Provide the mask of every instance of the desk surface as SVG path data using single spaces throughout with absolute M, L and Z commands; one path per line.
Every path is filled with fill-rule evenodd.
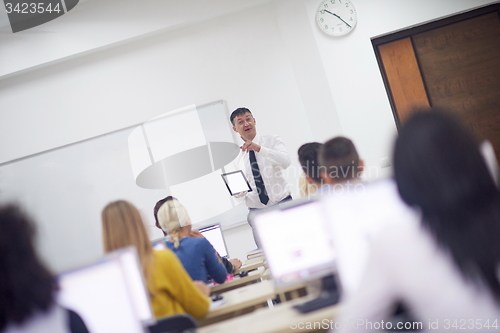
M 225 282 L 226 283 L 214 285 L 210 289 L 211 293 L 223 293 L 242 285 L 258 280 L 263 277 L 265 270 L 261 268 L 260 270 L 256 270 L 249 272 L 247 276 L 239 278 L 237 276 L 234 280 Z
M 265 266 L 265 264 L 264 260 L 260 259 L 256 259 L 258 260 L 247 260 L 244 265 L 243 265 L 238 269 L 234 272 L 237 273 L 238 273 L 242 271 L 248 271 L 259 268 L 260 267 Z
M 263 249 L 256 249 L 247 253 L 247 259 L 263 258 L 265 256 L 264 253 Z
M 274 284 L 272 281 L 263 281 L 260 283 L 253 284 L 229 291 L 223 294 L 222 304 L 210 310 L 206 317 L 203 319 L 209 319 L 247 308 L 265 302 L 269 299 L 274 297 L 275 293 Z
M 272 308 L 264 308 L 245 315 L 200 328 L 196 331 L 199 333 L 224 333 L 228 332 L 243 333 L 283 333 L 292 331 L 295 332 L 306 332 L 315 331 L 322 328 L 325 329 L 325 325 L 330 325 L 330 320 L 338 315 L 339 305 L 335 305 L 305 314 L 302 314 L 293 308 L 294 305 L 299 304 L 309 299 L 309 297 L 305 297 L 277 305 Z M 316 329 L 312 329 L 312 325 L 316 325 Z

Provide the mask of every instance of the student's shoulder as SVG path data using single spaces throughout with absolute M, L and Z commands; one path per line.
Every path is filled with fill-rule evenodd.
M 188 236 L 190 237 L 184 237 L 180 242 L 180 248 L 198 248 L 206 246 L 207 243 L 210 244 L 206 238 L 202 237 L 194 237 Z
M 195 237 L 189 236 L 184 238 L 180 241 L 183 242 L 188 243 L 192 243 L 196 244 L 208 242 L 208 240 L 204 237 Z
M 201 237 L 199 238 L 195 238 L 196 242 L 202 246 L 211 246 L 211 244 L 205 237 Z
M 186 245 L 194 247 L 201 250 L 202 249 L 204 250 L 212 247 L 211 243 L 204 237 L 186 237 Z

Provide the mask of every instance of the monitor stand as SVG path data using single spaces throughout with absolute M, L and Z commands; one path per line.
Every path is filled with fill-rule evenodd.
M 329 275 L 322 279 L 322 291 L 318 297 L 314 299 L 304 303 L 295 306 L 293 307 L 302 313 L 306 313 L 314 311 L 338 303 L 340 296 L 339 289 L 333 275 Z

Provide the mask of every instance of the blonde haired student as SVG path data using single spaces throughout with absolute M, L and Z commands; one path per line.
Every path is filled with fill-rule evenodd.
M 170 240 L 166 242 L 167 247 L 173 251 L 178 257 L 189 274 L 193 279 L 207 282 L 210 277 L 217 283 L 223 283 L 226 279 L 227 275 L 227 271 L 224 265 L 220 262 L 215 250 L 208 240 L 203 237 L 192 237 L 193 233 L 191 229 L 191 221 L 185 207 L 176 199 L 172 197 L 167 197 L 167 200 L 162 204 L 157 213 L 158 221 L 162 229 L 170 236 Z
M 103 234 L 105 253 L 132 245 L 136 247 L 151 299 L 153 311 L 157 318 L 178 314 L 187 313 L 196 318 L 201 318 L 208 312 L 210 303 L 208 298 L 209 290 L 205 283 L 198 281 L 193 282 L 174 253 L 169 250 L 153 250 L 142 219 L 136 207 L 127 201 L 119 200 L 109 204 L 102 210 L 102 220 Z

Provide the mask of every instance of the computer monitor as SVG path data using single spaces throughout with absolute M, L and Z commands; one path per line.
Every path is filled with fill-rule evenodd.
M 81 316 L 90 332 L 97 333 L 145 333 L 144 326 L 154 323 L 155 321 L 141 269 L 137 256 L 135 248 L 129 247 L 108 254 L 96 262 L 58 275 L 59 290 L 57 300 L 61 306 L 75 311 Z
M 250 218 L 253 225 L 255 227 L 271 273 L 274 281 L 278 288 L 310 281 L 330 275 L 335 272 L 336 262 L 336 253 L 328 226 L 327 216 L 320 201 L 312 200 L 296 200 L 280 206 L 274 206 L 264 210 L 258 210 L 251 214 Z
M 419 223 L 419 215 L 411 208 L 404 203 L 400 197 L 395 180 L 391 177 L 367 183 L 361 183 L 329 196 L 323 196 L 322 200 L 326 213 L 329 218 L 332 235 L 338 256 L 337 263 L 338 276 L 342 283 L 343 297 L 348 298 L 356 293 L 361 285 L 372 248 L 372 242 L 380 234 L 390 230 L 391 225 L 399 225 L 403 223 Z
M 203 235 L 212 245 L 221 257 L 227 257 L 228 253 L 224 238 L 221 229 L 220 224 L 215 224 L 199 229 L 199 232 L 203 234 Z

